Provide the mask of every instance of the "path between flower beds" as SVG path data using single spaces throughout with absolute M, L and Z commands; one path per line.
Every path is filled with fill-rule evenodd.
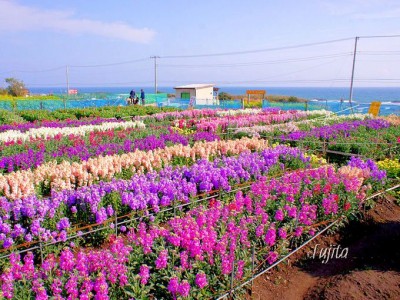
M 400 206 L 396 205 L 392 197 L 381 198 L 375 207 L 365 214 L 364 220 L 351 223 L 338 233 L 332 236 L 323 235 L 312 242 L 303 250 L 291 257 L 287 263 L 282 263 L 270 272 L 255 280 L 252 297 L 248 296 L 247 299 L 287 299 L 291 300 L 306 299 L 400 299 L 400 252 L 397 246 L 400 236 Z M 317 258 L 317 254 L 315 259 L 307 259 L 307 254 L 312 254 L 317 243 L 319 247 L 327 247 L 340 244 L 341 248 L 348 247 L 348 259 L 334 259 L 324 264 Z

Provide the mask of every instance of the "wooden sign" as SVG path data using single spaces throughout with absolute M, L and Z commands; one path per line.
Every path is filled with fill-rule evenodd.
M 265 95 L 266 93 L 266 91 L 264 90 L 246 90 L 246 94 L 251 95 Z
M 368 111 L 369 114 L 371 114 L 376 117 L 377 115 L 378 117 L 380 109 L 381 103 L 382 102 L 374 101 L 376 102 L 371 102 L 370 107 Z

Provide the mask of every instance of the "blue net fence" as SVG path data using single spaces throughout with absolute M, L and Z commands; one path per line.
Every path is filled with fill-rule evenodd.
M 46 100 L 33 98 L 24 99 L 0 100 L 0 109 L 10 110 L 49 110 L 51 111 L 60 109 L 92 107 L 115 106 L 123 106 L 128 105 L 127 100 L 130 94 L 117 94 L 95 93 L 89 94 L 80 94 L 67 97 L 65 96 L 59 96 L 59 99 L 50 99 Z M 162 99 L 167 99 L 167 94 L 147 94 L 145 98 L 145 104 L 156 105 L 158 101 L 162 101 Z
M 25 99 L 0 100 L 0 109 L 12 111 L 21 110 L 49 110 L 51 111 L 60 109 L 111 106 L 124 106 L 128 105 L 127 100 L 130 94 L 86 93 L 84 94 L 72 95 L 67 97 L 62 95 L 56 96 L 59 98 L 46 100 L 31 98 Z M 365 103 L 353 102 L 351 106 L 348 101 L 332 100 L 313 100 L 305 102 L 271 102 L 264 99 L 262 103 L 262 108 L 268 108 L 275 107 L 284 110 L 302 110 L 304 111 L 326 109 L 340 114 L 361 113 L 367 113 L 371 103 Z M 145 104 L 160 107 L 169 107 L 183 109 L 187 109 L 191 107 L 199 109 L 203 108 L 214 109 L 242 109 L 244 104 L 242 100 L 215 100 L 197 99 L 191 102 L 191 99 L 169 98 L 167 93 L 160 93 L 156 94 L 146 94 Z M 382 102 L 380 110 L 380 115 L 386 115 L 393 114 L 400 115 L 400 102 Z
M 186 109 L 190 107 L 200 109 L 204 108 L 213 109 L 242 109 L 242 100 L 225 100 L 197 99 L 195 100 L 175 98 L 165 98 L 163 99 L 158 99 L 157 104 L 158 107 L 174 107 L 182 109 Z
M 348 101 L 332 100 L 315 101 L 299 102 L 296 103 L 292 102 L 270 102 L 263 99 L 262 108 L 268 108 L 275 107 L 279 108 L 283 110 L 299 110 L 308 111 L 324 109 L 340 114 L 363 113 L 368 113 L 369 108 L 372 103 L 361 103 L 357 102 L 349 103 Z M 393 114 L 400 115 L 400 102 L 382 102 L 379 114 L 382 115 L 388 115 Z

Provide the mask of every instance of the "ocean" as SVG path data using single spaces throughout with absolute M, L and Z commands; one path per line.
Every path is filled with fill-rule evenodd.
M 315 87 L 243 87 L 219 86 L 219 92 L 225 92 L 234 95 L 242 95 L 246 94 L 246 90 L 266 90 L 266 94 L 293 96 L 304 98 L 310 100 L 317 99 L 330 100 L 349 99 L 349 88 Z M 375 101 L 398 103 L 400 104 L 400 87 L 387 87 L 357 88 L 357 87 L 353 89 L 353 102 L 368 103 Z M 142 88 L 144 89 L 146 93 L 154 93 L 154 87 L 77 87 L 79 93 L 97 93 L 118 94 L 127 95 L 132 88 L 138 91 Z M 36 94 L 66 94 L 66 87 L 43 87 L 39 88 L 30 88 L 31 93 Z M 174 88 L 160 86 L 158 90 L 165 93 L 174 93 Z

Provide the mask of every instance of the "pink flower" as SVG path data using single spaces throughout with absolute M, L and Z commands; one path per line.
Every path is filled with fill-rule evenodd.
M 285 229 L 286 228 L 279 228 L 278 230 L 278 234 L 281 239 L 285 239 L 287 237 L 287 233 Z
M 178 289 L 178 293 L 184 297 L 188 297 L 190 292 L 190 285 L 187 280 L 183 280 L 181 284 L 179 284 Z
M 269 246 L 273 246 L 275 244 L 276 236 L 276 231 L 274 227 L 270 227 L 272 228 L 269 228 L 265 236 L 265 241 Z
M 168 287 L 167 286 L 169 293 L 170 291 L 173 295 L 177 293 L 179 284 L 179 279 L 176 277 L 172 277 L 169 282 Z
M 208 284 L 206 275 L 203 273 L 198 273 L 196 276 L 195 281 L 196 285 L 201 289 L 207 285 Z
M 140 267 L 140 271 L 139 275 L 141 278 L 141 283 L 142 285 L 146 285 L 150 277 L 150 273 L 149 268 L 147 265 L 143 265 Z
M 284 215 L 282 209 L 281 211 L 280 209 L 276 211 L 275 215 L 275 219 L 278 221 L 282 221 L 284 219 Z
M 274 251 L 272 252 L 273 251 L 269 252 L 267 259 L 267 260 L 269 264 L 273 264 L 277 259 L 278 257 L 278 253 Z
M 245 263 L 243 260 L 239 260 L 237 263 L 237 271 L 235 275 L 235 278 L 240 280 L 243 276 L 243 271 Z
M 168 251 L 166 250 L 162 250 L 159 255 L 155 262 L 157 270 L 158 269 L 163 269 L 167 267 Z

